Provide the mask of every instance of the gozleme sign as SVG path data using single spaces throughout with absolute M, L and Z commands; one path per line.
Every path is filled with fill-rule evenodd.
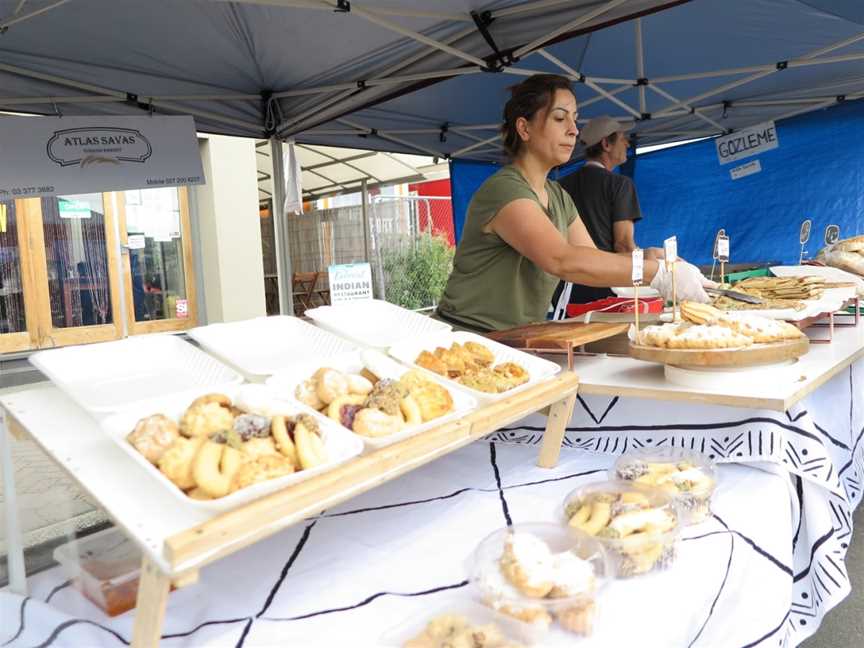
M 716 138 L 715 142 L 718 158 L 721 165 L 777 148 L 780 144 L 774 122 L 767 122 L 756 126 L 736 131 L 726 136 Z
M 0 200 L 39 196 L 68 195 L 107 191 L 200 184 L 205 183 L 193 118 L 186 116 L 154 116 L 135 117 L 0 117 Z

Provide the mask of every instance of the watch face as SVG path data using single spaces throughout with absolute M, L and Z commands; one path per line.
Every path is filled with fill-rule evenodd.
M 840 231 L 839 226 L 835 225 L 829 225 L 825 231 L 825 244 L 830 245 L 837 242 L 840 237 Z
M 802 223 L 799 236 L 800 245 L 804 245 L 809 239 L 811 231 L 812 222 L 809 218 Z

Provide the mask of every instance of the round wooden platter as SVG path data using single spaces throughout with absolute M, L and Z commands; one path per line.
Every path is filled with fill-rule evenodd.
M 807 353 L 809 348 L 809 339 L 804 336 L 799 339 L 774 343 L 754 344 L 748 347 L 732 349 L 671 349 L 648 346 L 630 343 L 629 351 L 632 358 L 669 365 L 687 367 L 745 367 L 777 363 L 797 358 Z

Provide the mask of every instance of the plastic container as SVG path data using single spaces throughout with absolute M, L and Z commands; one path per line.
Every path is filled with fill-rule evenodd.
M 109 528 L 81 539 L 75 540 L 55 548 L 53 557 L 61 565 L 68 578 L 72 579 L 76 588 L 107 614 L 113 617 L 135 608 L 142 557 L 141 552 L 118 528 Z
M 219 391 L 242 382 L 242 376 L 216 359 L 175 335 L 163 334 L 153 334 L 132 337 L 116 341 L 41 351 L 30 356 L 29 361 L 83 408 L 96 415 L 102 415 L 130 407 L 142 406 L 162 398 L 204 391 Z
M 526 645 L 534 644 L 532 629 L 525 624 L 505 615 L 496 612 L 492 609 L 473 600 L 465 598 L 454 598 L 410 617 L 385 632 L 380 639 L 380 645 L 387 648 L 403 648 L 410 645 L 410 640 L 417 640 L 433 621 L 444 622 L 443 617 L 459 617 L 475 628 L 494 624 L 509 644 Z M 553 645 L 544 637 L 543 648 L 549 648 Z M 555 646 L 568 646 L 563 642 L 555 642 Z M 464 644 L 472 647 L 475 643 Z
M 294 366 L 290 369 L 278 373 L 267 380 L 266 384 L 277 397 L 293 400 L 297 386 L 312 376 L 320 368 L 332 368 L 341 372 L 358 374 L 365 368 L 380 378 L 397 379 L 410 370 L 401 364 L 377 351 L 369 350 L 346 353 L 327 359 Z M 369 448 L 376 449 L 386 446 L 463 416 L 477 407 L 477 401 L 469 394 L 450 388 L 449 383 L 435 378 L 433 373 L 432 380 L 447 389 L 453 400 L 453 409 L 442 416 L 418 425 L 406 427 L 397 433 L 388 436 L 372 437 L 357 435 Z M 315 412 L 316 416 L 350 434 L 355 435 L 353 431 L 332 420 L 323 413 Z
M 427 316 L 389 303 L 385 301 L 372 299 L 347 302 L 336 305 L 317 307 L 306 311 L 305 315 L 313 320 L 315 324 L 345 338 L 352 340 L 364 346 L 384 350 L 401 341 L 408 339 L 420 339 L 431 333 L 451 330 L 451 326 Z
M 678 505 L 681 516 L 682 524 L 687 525 L 703 522 L 710 514 L 710 501 L 716 487 L 717 476 L 713 462 L 703 454 L 682 448 L 665 447 L 645 449 L 627 453 L 619 457 L 610 471 L 610 478 L 630 481 L 659 488 L 673 497 Z
M 295 317 L 283 316 L 269 316 L 256 318 L 239 322 L 221 323 L 191 329 L 188 333 L 202 347 L 238 370 L 249 380 L 255 382 L 264 382 L 267 377 L 295 364 L 326 358 L 355 349 L 358 345 Z
M 152 476 L 159 487 L 166 488 L 181 502 L 200 510 L 216 513 L 226 511 L 331 469 L 362 453 L 363 444 L 355 435 L 329 420 L 320 421 L 320 429 L 329 460 L 321 465 L 251 485 L 221 498 L 209 500 L 198 500 L 189 497 L 131 445 L 126 438 L 141 418 L 159 413 L 178 421 L 193 399 L 188 397 L 165 398 L 158 407 L 132 408 L 117 413 L 100 421 L 100 425 L 107 435 Z M 294 401 L 286 401 L 275 398 L 267 387 L 260 385 L 241 385 L 223 392 L 239 407 L 264 415 L 281 414 L 291 416 L 301 413 L 314 414 L 311 410 Z
M 389 348 L 389 354 L 404 364 L 419 368 L 431 376 L 443 379 L 446 384 L 454 386 L 469 393 L 482 403 L 494 402 L 508 397 L 561 372 L 561 366 L 548 360 L 517 350 L 474 333 L 459 331 L 445 331 L 403 342 Z M 529 372 L 529 380 L 525 383 L 507 391 L 499 393 L 488 393 L 471 388 L 419 366 L 414 362 L 422 351 L 433 352 L 436 347 L 450 348 L 453 343 L 463 344 L 470 341 L 480 344 L 490 350 L 494 356 L 493 366 L 506 362 L 515 363 Z
M 573 491 L 565 498 L 562 513 L 564 523 L 576 537 L 592 537 L 603 545 L 613 561 L 613 573 L 620 579 L 667 568 L 674 562 L 680 529 L 680 514 L 677 505 L 670 495 L 659 489 L 621 480 L 591 483 Z
M 596 613 L 596 599 L 599 592 L 613 575 L 614 565 L 603 545 L 594 538 L 574 535 L 565 528 L 553 523 L 525 523 L 497 530 L 481 541 L 470 559 L 469 578 L 475 593 L 484 604 L 507 616 L 517 616 L 520 622 L 521 632 L 520 638 L 535 643 L 545 643 L 545 637 L 553 629 L 567 631 L 571 639 L 590 635 Z M 529 535 L 543 542 L 554 556 L 550 568 L 537 567 L 533 578 L 540 582 L 544 590 L 551 584 L 559 590 L 571 582 L 572 593 L 554 595 L 555 589 L 549 594 L 531 596 L 513 586 L 502 568 L 502 559 L 506 554 L 506 541 L 515 534 Z M 570 568 L 570 579 L 564 579 L 564 564 Z M 543 564 L 551 564 L 544 559 Z

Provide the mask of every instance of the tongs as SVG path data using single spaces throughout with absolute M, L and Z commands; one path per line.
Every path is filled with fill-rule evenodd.
M 744 293 L 731 290 L 715 288 L 705 288 L 705 291 L 710 294 L 725 296 L 731 299 L 757 305 L 763 304 L 762 298 Z

